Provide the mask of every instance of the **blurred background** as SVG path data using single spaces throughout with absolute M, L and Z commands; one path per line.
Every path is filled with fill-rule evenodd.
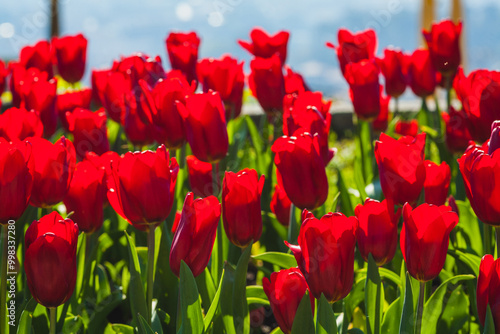
M 287 0 L 188 0 L 182 1 L 148 0 L 137 1 L 121 0 L 59 0 L 59 35 L 82 32 L 88 39 L 88 67 L 84 82 L 89 85 L 90 68 L 110 67 L 113 59 L 139 51 L 151 56 L 160 55 L 166 69 L 168 65 L 164 40 L 171 30 L 186 31 L 195 30 L 201 37 L 200 57 L 218 57 L 226 53 L 249 62 L 251 56 L 236 43 L 238 39 L 248 40 L 250 30 L 255 26 L 261 26 L 271 34 L 283 29 L 290 31 L 288 64 L 294 69 L 302 73 L 313 90 L 321 90 L 327 95 L 342 99 L 347 97 L 347 85 L 340 72 L 335 52 L 325 46 L 326 41 L 337 42 L 337 30 L 342 27 L 355 31 L 375 28 L 379 41 L 377 54 L 381 55 L 384 48 L 391 45 L 410 52 L 422 44 L 420 29 L 424 21 L 440 20 L 454 15 L 462 18 L 464 22 L 465 62 L 466 72 L 477 68 L 500 69 L 500 31 L 498 21 L 500 14 L 500 0 L 379 0 L 353 0 L 335 3 L 331 0 L 311 0 L 307 1 Z M 21 47 L 50 36 L 51 21 L 51 0 L 4 1 L 0 13 L 0 58 L 7 60 L 16 58 Z

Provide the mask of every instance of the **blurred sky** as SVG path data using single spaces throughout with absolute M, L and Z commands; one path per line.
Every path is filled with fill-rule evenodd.
M 88 53 L 89 68 L 102 68 L 110 66 L 113 59 L 139 51 L 155 56 L 160 55 L 164 61 L 165 68 L 169 67 L 166 61 L 165 38 L 170 30 L 196 30 L 202 39 L 200 57 L 218 57 L 227 52 L 249 63 L 251 56 L 237 45 L 237 39 L 248 39 L 249 31 L 255 26 L 260 26 L 272 34 L 283 28 L 291 32 L 287 63 L 303 74 L 313 89 L 321 90 L 330 96 L 344 96 L 348 88 L 340 74 L 334 51 L 325 47 L 325 41 L 337 42 L 337 29 L 344 27 L 356 31 L 370 27 L 375 28 L 379 40 L 377 53 L 381 55 L 385 46 L 393 45 L 410 52 L 419 45 L 420 0 L 351 0 L 343 2 L 330 0 L 311 0 L 307 1 L 287 0 L 187 0 L 183 1 L 155 0 L 132 1 L 128 0 L 60 0 L 61 34 L 74 34 L 82 31 L 89 40 Z M 464 0 L 464 25 L 467 48 L 467 70 L 479 68 L 500 69 L 500 31 L 498 21 L 500 14 L 500 0 Z M 46 37 L 48 33 L 48 0 L 3 1 L 0 11 L 0 59 L 15 59 L 21 47 Z M 437 0 L 437 18 L 449 17 L 451 1 Z M 87 70 L 86 82 L 91 71 Z

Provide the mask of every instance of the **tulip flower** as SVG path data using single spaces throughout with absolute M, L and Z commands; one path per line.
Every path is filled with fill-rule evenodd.
M 198 63 L 197 68 L 198 77 L 203 86 L 203 92 L 206 93 L 210 90 L 218 91 L 226 107 L 226 120 L 237 117 L 241 112 L 244 84 L 243 62 L 238 64 L 238 60 L 229 56 L 223 56 L 220 60 L 211 58 L 203 59 Z
M 177 76 L 164 79 L 160 79 L 152 90 L 142 81 L 138 82 L 145 99 L 146 107 L 141 109 L 145 114 L 145 118 L 153 125 L 156 132 L 157 141 L 165 144 L 168 149 L 179 149 L 186 141 L 186 134 L 184 122 L 181 116 L 176 101 L 185 105 L 187 96 L 194 93 L 195 87 L 189 85 L 183 76 Z
M 175 275 L 179 277 L 180 268 L 182 259 L 187 264 L 195 277 L 201 274 L 208 264 L 212 251 L 221 214 L 221 206 L 215 196 L 209 196 L 205 198 L 199 198 L 195 200 L 193 193 L 189 192 L 186 197 L 179 222 L 174 234 L 169 259 L 170 268 Z
M 109 117 L 117 123 L 121 123 L 126 111 L 129 108 L 126 96 L 132 91 L 132 84 L 130 78 L 120 72 L 112 72 L 106 76 L 106 82 L 104 90 L 102 94 L 103 99 L 102 103 L 107 112 Z
M 64 93 L 57 96 L 57 112 L 60 120 L 64 128 L 69 131 L 66 116 L 67 111 L 68 112 L 72 113 L 74 109 L 79 108 L 90 109 L 90 105 L 92 96 L 92 90 L 88 88 L 84 88 L 84 89 L 76 91 L 67 91 Z
M 458 72 L 455 84 L 457 95 L 461 101 L 465 112 L 467 116 L 467 122 L 473 139 L 479 142 L 483 142 L 488 140 L 491 126 L 494 121 L 500 119 L 500 114 L 498 110 L 498 105 L 500 102 L 500 72 L 481 69 L 471 72 L 466 78 L 461 70 Z
M 198 58 L 198 50 L 200 43 L 200 39 L 195 32 L 183 33 L 177 33 L 171 32 L 166 40 L 166 47 L 172 69 L 179 70 L 183 73 L 188 82 L 197 81 L 196 70 L 196 66 Z
M 32 149 L 31 145 L 26 141 L 14 143 L 8 142 L 4 139 L 0 137 L 0 200 L 2 204 L 0 207 L 0 224 L 7 224 L 9 220 L 15 220 L 19 219 L 27 207 L 31 194 L 33 182 L 33 178 L 31 170 L 33 170 Z
M 237 173 L 229 172 L 225 172 L 222 189 L 222 201 L 224 229 L 230 241 L 235 245 L 241 248 L 247 247 L 251 241 L 255 242 L 259 240 L 262 232 L 261 195 L 265 180 L 264 174 L 259 178 L 255 170 L 246 168 Z
M 500 174 L 497 172 L 500 167 L 500 150 L 492 150 L 490 145 L 491 152 L 485 152 L 483 148 L 471 145 L 458 161 L 460 170 L 464 181 L 466 193 L 473 209 L 477 216 L 482 222 L 495 226 L 500 226 L 500 207 L 497 199 L 500 198 Z M 492 131 L 492 137 L 494 138 L 496 131 Z M 494 139 L 489 141 L 494 143 L 497 139 Z M 496 128 L 494 122 L 493 129 Z
M 369 254 L 371 253 L 377 265 L 381 266 L 391 261 L 394 256 L 396 250 L 398 238 L 398 223 L 401 212 L 401 208 L 394 212 L 394 205 L 391 201 L 384 200 L 381 202 L 368 198 L 363 205 L 359 204 L 355 209 L 355 214 L 359 223 L 358 228 L 356 231 L 356 236 L 360 253 L 364 260 L 368 261 Z
M 238 40 L 238 43 L 249 52 L 256 57 L 265 58 L 270 58 L 277 54 L 280 59 L 281 64 L 285 64 L 287 56 L 287 44 L 290 35 L 288 31 L 280 31 L 271 36 L 261 28 L 254 28 L 250 33 L 251 42 L 247 42 L 242 40 Z
M 446 76 L 453 75 L 456 71 L 461 61 L 460 48 L 459 44 L 462 27 L 462 22 L 455 24 L 450 20 L 448 19 L 432 25 L 430 31 L 423 30 L 423 34 L 429 50 L 432 63 L 436 70 Z
M 406 72 L 406 58 L 401 51 L 389 49 L 384 49 L 384 58 L 378 61 L 381 71 L 385 78 L 385 90 L 386 94 L 394 98 L 397 98 L 403 94 L 406 88 L 407 83 Z
M 432 64 L 429 51 L 424 49 L 418 49 L 413 52 L 411 56 L 408 56 L 408 79 L 409 85 L 415 95 L 419 97 L 424 98 L 434 93 L 437 84 L 436 77 L 436 71 Z
M 2 137 L 9 141 L 14 141 L 23 140 L 29 137 L 42 137 L 43 133 L 43 125 L 37 112 L 33 110 L 29 111 L 23 108 L 17 108 L 13 107 L 8 109 L 2 114 L 0 116 L 0 137 Z
M 206 197 L 211 195 L 215 193 L 213 187 L 212 168 L 212 164 L 198 160 L 195 156 L 189 154 L 186 159 L 188 170 L 188 178 L 191 189 L 195 196 L 202 197 Z
M 361 32 L 353 33 L 346 29 L 338 29 L 338 46 L 335 46 L 328 41 L 327 46 L 336 50 L 339 63 L 342 73 L 345 74 L 346 67 L 348 63 L 356 63 L 365 60 L 369 60 L 374 58 L 377 47 L 377 40 L 375 32 L 372 28 Z
M 493 256 L 487 253 L 482 259 L 480 263 L 478 279 L 477 280 L 477 298 L 476 300 L 478 313 L 480 322 L 484 327 L 486 315 L 488 305 L 489 305 L 492 313 L 496 333 L 500 332 L 500 302 L 499 298 L 500 294 L 500 259 L 494 260 Z
M 287 74 L 284 76 L 285 86 L 285 90 L 286 94 L 300 94 L 311 91 L 301 74 L 292 70 L 289 66 L 285 65 L 284 68 Z
M 118 214 L 139 230 L 148 231 L 157 226 L 166 219 L 172 208 L 175 191 L 175 186 L 179 168 L 175 158 L 170 159 L 169 154 L 164 145 L 160 145 L 155 152 L 150 151 L 138 152 L 127 152 L 122 158 L 111 163 L 111 171 L 107 178 L 108 198 L 110 204 Z
M 314 297 L 320 299 L 322 292 L 330 303 L 343 299 L 352 289 L 354 274 L 354 256 L 356 237 L 357 221 L 356 217 L 347 217 L 340 213 L 328 213 L 320 219 L 315 218 L 312 213 L 307 212 L 301 227 L 298 239 L 298 246 L 292 245 L 285 241 L 287 245 L 292 251 L 297 261 L 298 267 L 302 272 Z
M 38 69 L 33 67 L 26 70 L 21 64 L 13 62 L 9 64 L 10 73 L 9 88 L 12 94 L 12 102 L 13 106 L 17 107 L 21 107 L 21 104 L 24 103 L 24 98 L 30 90 L 32 83 L 37 81 L 41 81 L 46 82 L 49 80 L 47 72 L 43 72 Z
M 255 58 L 250 62 L 251 73 L 248 79 L 248 84 L 253 96 L 258 100 L 262 108 L 268 115 L 268 117 L 276 113 L 281 113 L 283 106 L 283 99 L 285 95 L 285 84 L 282 69 L 282 64 L 277 54 L 269 58 Z
M 419 130 L 419 126 L 418 121 L 414 119 L 414 120 L 407 121 L 401 120 L 396 122 L 395 127 L 395 133 L 396 133 L 403 136 L 410 136 L 414 137 L 417 136 Z
M 454 153 L 463 153 L 469 145 L 469 143 L 472 139 L 471 133 L 469 127 L 467 116 L 463 110 L 459 111 L 455 110 L 452 106 L 448 113 L 442 111 L 441 115 L 445 123 L 446 131 L 446 144 L 449 150 Z
M 376 118 L 380 112 L 380 96 L 379 73 L 379 69 L 374 61 L 362 61 L 358 63 L 350 63 L 346 65 L 345 73 L 344 74 L 350 88 L 350 96 L 356 114 L 360 119 L 370 121 Z
M 110 69 L 97 70 L 93 69 L 91 75 L 92 97 L 92 102 L 100 106 L 104 106 L 105 100 L 104 96 L 107 84 L 107 78 L 113 71 Z
M 271 306 L 275 318 L 281 330 L 286 334 L 290 334 L 298 307 L 304 295 L 308 289 L 307 283 L 301 271 L 298 268 L 282 269 L 278 272 L 273 272 L 270 277 L 270 281 L 266 276 L 263 280 L 263 287 Z M 314 299 L 310 294 L 312 312 L 314 315 Z
M 424 184 L 425 202 L 429 204 L 440 205 L 444 205 L 446 201 L 450 184 L 451 176 L 451 172 L 450 168 L 446 162 L 443 162 L 439 165 L 427 160 L 424 162 L 426 170 L 426 178 Z
M 24 107 L 28 110 L 34 109 L 40 113 L 40 118 L 44 127 L 44 137 L 49 138 L 53 135 L 57 127 L 56 99 L 57 83 L 56 79 L 52 79 L 49 81 L 39 80 L 32 82 L 28 90 L 23 92 L 22 99 L 24 103 Z
M 290 137 L 284 136 L 277 139 L 272 146 L 272 150 L 275 154 L 274 161 L 281 177 L 278 181 L 293 204 L 301 209 L 307 209 L 312 210 L 322 205 L 326 200 L 328 193 L 328 182 L 325 171 L 324 162 L 320 155 L 318 137 L 305 132 Z
M 86 152 L 92 151 L 100 155 L 108 151 L 109 151 L 109 146 L 106 123 L 107 119 L 105 110 L 102 108 L 95 112 L 82 108 L 78 108 L 71 112 L 67 112 L 66 116 L 68 124 L 68 130 L 74 135 L 74 144 L 77 156 L 80 160 L 84 157 Z
M 426 282 L 432 280 L 438 276 L 444 265 L 448 249 L 449 239 L 449 235 L 452 230 L 458 223 L 458 215 L 447 206 L 436 206 L 425 203 L 413 209 L 408 202 L 403 208 L 403 215 L 404 223 L 401 231 L 400 242 L 401 250 L 410 275 L 421 282 Z
M 158 56 L 153 58 L 143 53 L 135 53 L 129 56 L 120 58 L 120 61 L 116 61 L 113 65 L 112 71 L 121 73 L 127 76 L 132 84 L 132 88 L 136 89 L 137 84 L 140 79 L 145 80 L 150 86 L 154 86 L 157 81 L 166 77 L 165 72 L 161 63 L 161 58 Z
M 52 62 L 52 55 L 49 41 L 42 40 L 31 46 L 26 46 L 21 49 L 19 62 L 26 70 L 33 67 L 43 72 L 47 73 L 49 79 L 53 77 Z
M 74 212 L 71 218 L 78 225 L 79 230 L 90 234 L 96 231 L 102 226 L 103 220 L 103 206 L 105 202 L 107 188 L 105 182 L 105 167 L 97 168 L 91 161 L 85 160 L 76 165 L 75 171 L 67 194 L 64 200 L 67 212 Z
M 52 39 L 52 44 L 57 62 L 57 67 L 59 75 L 66 81 L 73 84 L 80 81 L 82 79 L 84 72 L 86 63 L 87 39 L 81 34 L 72 36 L 56 37 Z
M 376 141 L 374 151 L 379 171 L 381 187 L 386 199 L 390 199 L 396 204 L 402 205 L 407 202 L 412 203 L 417 201 L 424 185 L 426 175 L 424 161 L 425 140 L 426 136 L 425 133 L 419 134 L 415 137 L 405 136 L 396 140 L 382 133 L 378 141 Z
M 6 79 L 9 73 L 9 71 L 5 64 L 1 59 L 0 62 L 0 95 L 4 92 L 6 84 Z
M 196 94 L 187 97 L 185 107 L 181 102 L 176 102 L 180 114 L 184 121 L 187 139 L 194 155 L 201 161 L 212 163 L 216 163 L 226 156 L 228 149 L 228 136 L 226 126 L 224 107 L 220 95 L 216 92 L 208 92 L 210 93 Z
M 283 109 L 296 109 L 303 110 L 312 107 L 316 108 L 325 119 L 327 118 L 330 111 L 332 101 L 324 101 L 323 97 L 321 92 L 315 92 L 307 91 L 302 93 L 294 94 L 287 94 L 283 101 Z
M 49 208 L 63 200 L 67 193 L 73 174 L 76 162 L 76 156 L 74 147 L 72 142 L 64 137 L 62 137 L 53 144 L 46 139 L 35 137 L 26 138 L 32 144 L 32 154 L 34 161 L 34 179 L 32 192 L 30 200 L 30 204 L 36 207 Z
M 131 91 L 125 95 L 124 104 L 125 110 L 121 117 L 121 123 L 124 129 L 125 134 L 132 144 L 139 147 L 152 144 L 155 140 L 155 128 L 150 124 L 146 124 L 141 117 L 141 108 L 132 91 Z
M 291 202 L 283 188 L 278 184 L 275 187 L 274 193 L 271 200 L 270 205 L 271 212 L 275 214 L 277 219 L 282 225 L 286 227 L 289 225 L 290 219 Z
M 380 99 L 380 112 L 376 119 L 372 122 L 372 126 L 374 131 L 376 131 L 383 132 L 387 130 L 389 117 L 389 110 L 390 96 L 383 96 L 381 92 Z
M 78 238 L 78 226 L 70 219 L 64 219 L 55 211 L 47 215 L 32 223 L 27 230 L 25 236 L 25 243 L 26 247 L 24 267 L 26 272 L 26 276 L 29 289 L 32 295 L 38 303 L 46 307 L 53 308 L 65 303 L 71 296 L 75 287 L 77 271 L 76 260 L 76 254 Z

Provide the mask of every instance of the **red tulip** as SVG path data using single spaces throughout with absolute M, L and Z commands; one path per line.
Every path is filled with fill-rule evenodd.
M 409 272 L 412 277 L 422 282 L 430 281 L 437 277 L 442 269 L 447 255 L 449 240 L 449 235 L 452 230 L 458 223 L 458 215 L 447 206 L 436 206 L 425 203 L 413 209 L 408 202 L 403 208 L 403 213 L 404 223 L 401 231 L 400 242 L 401 250 Z
M 105 92 L 107 84 L 107 80 L 108 76 L 112 73 L 112 70 L 108 69 L 101 70 L 97 70 L 93 69 L 91 75 L 92 97 L 92 102 L 98 105 L 104 106 L 105 102 Z
M 446 201 L 450 184 L 451 176 L 451 172 L 450 168 L 446 162 L 443 162 L 439 165 L 427 160 L 424 162 L 426 170 L 426 177 L 424 185 L 425 198 L 425 202 L 429 204 L 440 205 L 444 205 Z
M 248 79 L 249 87 L 253 95 L 258 101 L 264 111 L 270 116 L 276 113 L 281 113 L 283 109 L 283 98 L 285 95 L 285 84 L 282 69 L 282 64 L 277 54 L 269 58 L 255 58 L 250 62 L 251 73 Z
M 89 161 L 97 168 L 104 168 L 106 171 L 106 176 L 111 174 L 111 165 L 113 161 L 117 161 L 121 159 L 121 156 L 117 153 L 113 151 L 109 151 L 104 153 L 100 156 L 93 152 L 87 152 L 85 156 L 85 160 Z
M 188 170 L 188 176 L 190 187 L 195 196 L 202 197 L 206 197 L 211 195 L 215 193 L 213 187 L 212 168 L 212 164 L 198 160 L 195 156 L 189 154 L 186 159 Z
M 488 305 L 489 305 L 492 313 L 496 333 L 500 332 L 500 302 L 499 298 L 500 294 L 500 259 L 494 260 L 493 256 L 489 254 L 482 257 L 479 269 L 479 273 L 477 283 L 477 308 L 480 322 L 484 327 L 486 315 Z
M 57 83 L 56 79 L 51 79 L 50 81 L 38 80 L 31 83 L 29 90 L 23 91 L 22 99 L 24 103 L 24 107 L 28 110 L 34 109 L 40 113 L 40 117 L 44 127 L 44 137 L 49 138 L 54 134 L 57 127 L 57 121 L 56 102 L 57 98 L 56 94 L 57 88 Z
M 79 108 L 90 109 L 90 105 L 92 96 L 92 90 L 88 88 L 84 88 L 84 89 L 76 91 L 67 91 L 63 94 L 57 95 L 57 110 L 59 119 L 64 127 L 67 131 L 69 126 L 67 122 L 66 116 L 66 112 L 73 112 L 74 109 Z
M 77 224 L 80 230 L 90 234 L 98 230 L 102 226 L 103 220 L 103 206 L 105 202 L 106 194 L 105 174 L 106 170 L 103 168 L 97 168 L 91 161 L 85 160 L 76 165 L 75 171 L 67 195 L 64 200 L 67 212 L 75 212 L 72 216 L 73 221 Z
M 307 283 L 301 271 L 298 268 L 282 269 L 278 272 L 273 272 L 270 277 L 270 281 L 266 276 L 263 280 L 263 288 L 269 300 L 275 318 L 281 330 L 286 334 L 290 334 L 293 324 L 296 312 L 303 297 L 307 290 L 309 290 Z M 314 298 L 310 294 L 312 312 L 314 315 Z
M 151 226 L 156 227 L 167 218 L 172 208 L 175 191 L 175 185 L 179 168 L 175 157 L 170 160 L 169 153 L 162 144 L 155 152 L 150 151 L 138 152 L 128 152 L 120 159 L 112 162 L 111 171 L 107 178 L 108 191 L 107 196 L 110 204 L 118 214 L 139 230 L 148 231 Z
M 74 144 L 77 156 L 80 160 L 84 157 L 86 152 L 92 151 L 100 155 L 108 151 L 109 151 L 109 146 L 106 123 L 107 119 L 105 111 L 103 108 L 95 112 L 82 108 L 78 108 L 71 112 L 66 113 L 69 131 L 74 135 Z
M 336 49 L 340 67 L 343 74 L 345 74 L 346 65 L 349 63 L 356 63 L 365 60 L 374 59 L 377 46 L 377 40 L 375 32 L 373 29 L 368 29 L 364 31 L 356 33 L 353 33 L 346 29 L 339 29 L 338 34 L 338 46 L 335 46 L 328 41 L 327 46 Z
M 196 72 L 196 66 L 198 58 L 198 50 L 200 43 L 200 39 L 195 32 L 183 33 L 177 33 L 171 32 L 166 40 L 167 53 L 169 57 L 172 69 L 179 70 L 184 74 L 188 82 L 197 81 Z
M 384 58 L 379 61 L 379 65 L 382 72 L 385 78 L 385 88 L 386 94 L 392 97 L 397 98 L 403 94 L 406 88 L 407 83 L 406 72 L 406 58 L 401 51 L 389 49 L 384 49 Z
M 237 173 L 229 172 L 225 171 L 225 176 L 223 181 L 222 194 L 223 221 L 226 234 L 231 242 L 242 249 L 249 245 L 251 241 L 255 242 L 259 240 L 262 232 L 261 195 L 265 180 L 264 174 L 259 178 L 255 170 L 246 168 Z
M 84 73 L 86 63 L 87 39 L 81 34 L 72 36 L 56 37 L 52 38 L 52 43 L 57 61 L 57 66 L 59 74 L 66 82 L 73 83 L 79 82 L 82 78 Z
M 185 125 L 187 139 L 194 155 L 201 161 L 212 163 L 216 163 L 226 156 L 228 149 L 228 138 L 226 126 L 224 107 L 220 95 L 216 92 L 208 92 L 210 93 L 196 94 L 186 97 L 186 106 L 177 101 L 177 106 Z
M 49 42 L 45 40 L 42 40 L 31 46 L 26 46 L 21 49 L 19 62 L 26 70 L 33 67 L 43 72 L 47 73 L 49 78 L 53 78 L 52 61 L 52 55 Z
M 193 193 L 189 192 L 186 197 L 179 222 L 174 234 L 171 248 L 169 262 L 172 272 L 178 277 L 182 260 L 188 265 L 195 277 L 201 274 L 208 264 L 212 251 L 221 214 L 221 206 L 215 196 L 209 196 L 205 198 L 194 199 Z
M 403 136 L 409 136 L 416 137 L 419 131 L 419 126 L 418 121 L 414 119 L 414 120 L 407 121 L 401 120 L 396 122 L 395 127 L 395 133 L 396 133 Z
M 422 98 L 424 98 L 434 93 L 437 84 L 436 79 L 436 72 L 431 61 L 429 50 L 421 49 L 416 49 L 411 56 L 408 56 L 408 82 L 414 94 Z
M 458 161 L 460 170 L 464 181 L 466 193 L 468 198 L 475 213 L 482 222 L 495 226 L 500 226 L 500 207 L 497 199 L 500 198 L 500 174 L 497 172 L 500 167 L 500 150 L 496 150 L 491 153 L 485 152 L 483 148 L 476 146 L 470 146 Z
M 369 121 L 375 119 L 380 112 L 380 96 L 379 73 L 379 69 L 374 61 L 362 61 L 358 63 L 350 63 L 346 65 L 345 71 L 344 75 L 350 87 L 350 94 L 355 113 L 360 119 Z
M 0 95 L 4 92 L 6 84 L 6 79 L 9 73 L 9 69 L 5 66 L 5 64 L 1 59 L 0 61 Z
M 129 107 L 129 103 L 127 97 L 132 89 L 132 84 L 130 79 L 124 74 L 120 72 L 111 72 L 106 78 L 106 83 L 103 95 L 103 105 L 111 119 L 118 123 L 121 123 Z
M 312 210 L 322 205 L 326 200 L 328 193 L 328 183 L 323 160 L 320 155 L 319 148 L 318 136 L 313 136 L 306 132 L 289 137 L 284 136 L 277 139 L 272 146 L 272 150 L 275 154 L 274 161 L 281 177 L 280 183 L 293 204 L 301 209 L 307 209 Z
M 423 30 L 423 35 L 426 41 L 430 54 L 432 62 L 437 71 L 441 72 L 445 76 L 453 75 L 456 71 L 461 61 L 460 48 L 459 44 L 462 27 L 462 21 L 455 25 L 452 21 L 448 19 L 432 25 L 430 31 Z
M 292 108 L 301 110 L 305 109 L 310 106 L 314 107 L 320 112 L 322 116 L 326 119 L 330 111 L 332 101 L 324 101 L 323 97 L 321 92 L 314 92 L 309 91 L 300 93 L 296 94 L 290 94 L 286 95 L 283 101 L 283 106 L 284 110 Z
M 65 303 L 71 296 L 75 287 L 77 271 L 76 262 L 76 254 L 78 239 L 78 226 L 70 219 L 64 219 L 55 211 L 45 216 L 41 217 L 39 221 L 34 221 L 27 230 L 25 236 L 25 243 L 26 247 L 24 267 L 26 272 L 26 276 L 29 289 L 32 295 L 38 303 L 46 307 L 57 307 Z
M 380 99 L 380 112 L 376 119 L 372 122 L 372 126 L 374 131 L 384 132 L 387 130 L 388 124 L 389 114 L 389 110 L 390 96 L 383 96 L 381 92 Z
M 33 180 L 32 172 L 29 171 L 33 169 L 33 161 L 31 158 L 32 150 L 31 145 L 27 142 L 23 142 L 11 143 L 0 137 L 0 166 L 1 170 L 0 177 L 0 200 L 2 204 L 0 207 L 0 224 L 7 224 L 9 220 L 15 220 L 19 219 L 25 210 L 28 204 L 32 190 Z
M 195 87 L 190 86 L 184 78 L 181 76 L 159 80 L 152 91 L 146 83 L 140 80 L 141 91 L 144 95 L 146 107 L 141 109 L 145 114 L 145 119 L 155 127 L 157 141 L 164 144 L 170 149 L 180 149 L 186 140 L 185 126 L 176 103 L 178 101 L 185 105 L 186 97 L 194 93 Z
M 154 58 L 142 53 L 135 53 L 127 57 L 122 57 L 120 61 L 116 61 L 113 65 L 112 71 L 121 73 L 127 76 L 132 84 L 132 88 L 138 88 L 137 85 L 141 79 L 146 81 L 151 87 L 160 79 L 164 79 L 166 75 L 161 63 L 161 58 L 158 56 Z
M 141 108 L 132 91 L 131 91 L 125 95 L 125 111 L 122 115 L 121 123 L 124 129 L 124 131 L 128 139 L 136 146 L 142 147 L 143 146 L 152 144 L 155 140 L 156 136 L 155 127 L 150 124 L 145 123 L 142 118 Z
M 270 203 L 270 207 L 271 211 L 275 214 L 277 219 L 282 225 L 288 227 L 290 219 L 291 202 L 283 188 L 278 184 L 275 187 L 274 193 Z
M 381 266 L 391 261 L 395 254 L 398 238 L 398 223 L 402 209 L 398 209 L 396 213 L 394 211 L 394 204 L 389 201 L 385 200 L 381 202 L 368 198 L 363 205 L 359 204 L 355 209 L 355 214 L 359 223 L 358 228 L 356 231 L 356 236 L 360 253 L 364 260 L 368 261 L 369 254 L 371 253 L 377 265 Z
M 203 86 L 203 90 L 206 94 L 209 90 L 218 91 L 226 107 L 226 120 L 237 117 L 241 112 L 244 83 L 243 62 L 238 64 L 238 60 L 229 56 L 225 56 L 220 59 L 207 58 L 200 61 L 197 66 L 198 77 Z
M 290 33 L 286 31 L 280 31 L 273 35 L 272 36 L 261 28 L 254 28 L 250 33 L 251 42 L 247 42 L 242 40 L 238 40 L 238 43 L 249 52 L 256 57 L 265 58 L 270 58 L 276 54 L 278 55 L 282 64 L 286 63 L 287 53 L 287 45 Z
M 481 69 L 471 72 L 466 78 L 460 70 L 455 81 L 455 88 L 458 96 L 462 102 L 463 107 L 467 117 L 467 121 L 473 139 L 480 142 L 486 141 L 489 137 L 491 125 L 494 121 L 500 119 L 500 110 L 498 106 L 500 102 L 500 72 Z
M 42 137 L 43 133 L 43 126 L 38 113 L 33 110 L 29 111 L 23 108 L 17 108 L 13 107 L 8 109 L 2 114 L 0 116 L 0 136 L 9 141 L 25 140 L 28 137 Z
M 425 172 L 424 158 L 425 140 L 426 136 L 425 133 L 419 134 L 415 137 L 406 136 L 396 140 L 382 133 L 375 145 L 375 155 L 379 171 L 381 186 L 386 199 L 392 200 L 396 204 L 402 205 L 407 202 L 412 203 L 417 201 L 424 185 L 426 173 Z
M 67 193 L 73 174 L 76 162 L 75 150 L 72 142 L 64 137 L 62 137 L 54 144 L 45 139 L 36 137 L 31 137 L 27 139 L 31 144 L 34 162 L 34 179 L 32 192 L 30 202 L 31 205 L 36 207 L 49 208 L 63 200 Z
M 459 111 L 455 110 L 452 106 L 448 113 L 442 111 L 441 115 L 445 123 L 446 129 L 446 143 L 449 150 L 455 153 L 463 153 L 469 145 L 469 143 L 472 139 L 472 137 L 469 129 L 467 116 L 463 110 Z
M 311 90 L 308 86 L 303 77 L 300 73 L 293 71 L 289 66 L 285 65 L 284 68 L 287 74 L 284 76 L 285 86 L 285 90 L 286 94 L 301 94 L 307 92 Z
M 356 217 L 347 217 L 340 213 L 328 213 L 320 219 L 315 218 L 312 213 L 308 212 L 301 226 L 298 241 L 299 246 L 291 245 L 284 241 L 292 251 L 314 297 L 320 299 L 322 292 L 328 301 L 332 303 L 344 298 L 352 289 L 354 274 L 354 256 L 356 237 L 357 221 Z
M 293 102 L 287 102 L 288 99 L 293 99 L 292 95 L 286 95 L 284 105 L 291 105 L 291 107 L 284 109 L 283 120 L 283 133 L 287 136 L 292 136 L 297 132 L 307 132 L 318 135 L 321 155 L 325 165 L 326 166 L 333 157 L 336 151 L 334 148 L 329 149 L 328 144 L 328 139 L 331 122 L 331 115 L 328 111 L 326 114 L 326 118 L 313 106 L 309 105 L 306 107 L 295 107 Z

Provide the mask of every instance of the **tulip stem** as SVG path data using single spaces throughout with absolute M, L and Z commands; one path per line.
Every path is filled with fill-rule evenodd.
M 394 110 L 393 119 L 399 116 L 399 97 L 398 97 L 394 99 L 395 103 L 394 104 Z
M 419 296 L 418 301 L 417 316 L 416 323 L 415 334 L 421 334 L 422 320 L 424 306 L 425 288 L 425 282 L 420 282 Z
M 178 160 L 179 168 L 183 170 L 186 164 L 186 144 L 184 143 L 181 148 L 180 153 L 179 162 Z
M 290 207 L 290 213 L 288 231 L 288 242 L 292 244 L 297 241 L 297 226 L 295 214 L 295 205 L 292 203 Z
M 55 334 L 56 332 L 56 328 L 57 324 L 56 319 L 57 321 L 57 308 L 55 308 L 51 307 L 50 309 L 49 307 L 50 321 L 50 329 L 49 333 L 51 334 Z
M 1 281 L 0 285 L 1 289 L 0 294 L 0 333 L 5 333 L 6 327 L 6 321 L 7 317 L 6 310 L 6 303 L 7 269 L 7 243 L 8 225 L 4 224 L 5 225 L 0 225 L 1 229 L 0 233 L 2 249 L 1 266 L 0 270 L 1 272 Z
M 153 309 L 152 308 L 153 293 L 154 279 L 154 274 L 155 240 L 155 227 L 151 227 L 148 233 L 148 252 L 147 275 L 147 294 L 148 316 L 148 324 L 151 324 L 152 314 Z
M 218 170 L 219 164 L 217 163 L 213 163 L 212 166 L 212 179 L 213 195 L 217 197 L 219 193 L 218 184 L 218 177 L 219 179 Z
M 496 237 L 497 256 L 497 258 L 500 258 L 500 227 L 496 226 L 498 227 L 495 227 Z
M 491 226 L 486 224 L 483 224 L 484 236 L 483 245 L 484 243 L 484 250 L 485 254 L 493 254 L 491 242 Z

